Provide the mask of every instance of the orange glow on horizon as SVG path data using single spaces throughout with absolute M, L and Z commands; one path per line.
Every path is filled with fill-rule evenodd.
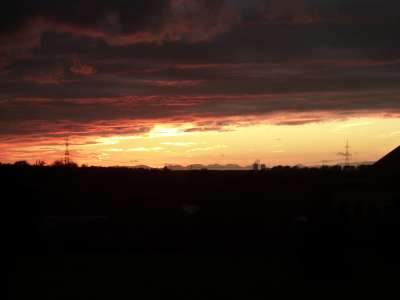
M 168 164 L 186 165 L 195 164 L 237 164 L 245 167 L 258 159 L 269 166 L 280 165 L 314 165 L 343 163 L 343 159 L 338 153 L 343 151 L 346 139 L 349 139 L 353 154 L 352 161 L 356 163 L 372 162 L 400 144 L 400 118 L 359 117 L 345 120 L 336 120 L 293 125 L 275 125 L 261 122 L 244 125 L 227 124 L 218 129 L 190 130 L 194 125 L 190 122 L 177 124 L 173 123 L 155 124 L 149 132 L 133 135 L 119 135 L 100 137 L 95 135 L 81 136 L 70 136 L 71 159 L 79 164 L 106 166 L 122 166 L 145 165 L 153 167 L 162 167 Z M 39 143 L 32 141 L 15 144 L 2 143 L 0 161 L 4 163 L 11 163 L 18 160 L 26 160 L 33 163 L 37 160 L 43 160 L 49 163 L 62 158 L 64 149 L 64 140 L 60 138 L 53 138 Z

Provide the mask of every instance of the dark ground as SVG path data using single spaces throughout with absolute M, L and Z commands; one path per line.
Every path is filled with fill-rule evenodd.
M 370 167 L 342 170 L 338 167 L 318 169 L 277 168 L 261 172 L 239 171 L 184 171 L 180 172 L 89 168 L 55 168 L 1 165 L 3 238 L 6 253 L 2 256 L 7 280 L 9 299 L 250 299 L 265 299 L 275 294 L 319 295 L 321 299 L 374 294 L 381 299 L 386 295 L 398 292 L 400 257 L 398 244 L 400 229 L 400 190 L 398 174 L 379 171 Z

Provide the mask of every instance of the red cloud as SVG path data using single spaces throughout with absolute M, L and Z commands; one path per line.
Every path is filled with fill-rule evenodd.
M 64 75 L 64 71 L 61 69 L 54 72 L 55 73 L 45 74 L 42 73 L 38 74 L 33 74 L 25 75 L 22 80 L 32 83 L 42 85 L 50 85 L 59 84 L 63 82 Z
M 148 84 L 153 86 L 162 87 L 180 87 L 185 86 L 187 87 L 199 85 L 204 81 L 201 80 L 143 80 L 143 83 Z
M 97 71 L 94 67 L 86 64 L 82 64 L 79 58 L 77 57 L 76 56 L 73 60 L 73 64 L 70 68 L 70 70 L 73 74 L 83 76 L 89 76 L 95 74 Z

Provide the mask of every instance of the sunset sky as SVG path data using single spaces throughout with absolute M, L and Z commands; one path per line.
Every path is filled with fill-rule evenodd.
M 145 165 L 161 167 L 167 164 L 227 164 L 250 165 L 257 159 L 268 165 L 314 165 L 342 163 L 346 139 L 350 143 L 353 163 L 372 162 L 400 144 L 400 18 L 400 0 L 112 0 L 59 0 L 5 0 L 0 11 L 0 162 L 7 163 L 19 160 L 52 162 L 63 157 L 65 138 L 69 137 L 72 160 L 80 164 L 99 165 Z

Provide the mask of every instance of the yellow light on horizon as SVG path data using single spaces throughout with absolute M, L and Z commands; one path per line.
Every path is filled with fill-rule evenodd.
M 354 162 L 365 162 L 374 161 L 400 144 L 400 119 L 392 118 L 366 117 L 294 125 L 276 125 L 270 124 L 265 121 L 246 125 L 229 125 L 229 130 L 213 131 L 197 131 L 189 130 L 196 125 L 189 123 L 173 124 L 175 123 L 156 124 L 150 131 L 135 135 L 118 135 L 107 137 L 88 136 L 84 137 L 75 137 L 76 142 L 71 145 L 71 158 L 77 162 L 92 165 L 121 165 L 144 164 L 155 167 L 162 167 L 166 164 L 178 164 L 182 165 L 197 164 L 225 164 L 232 163 L 246 166 L 258 159 L 269 166 L 278 165 L 319 165 L 323 163 L 335 164 L 344 161 L 337 153 L 343 151 L 346 140 L 349 139 Z M 51 162 L 61 157 L 63 150 L 59 143 L 55 145 L 22 144 L 15 145 L 2 145 L 3 158 L 11 162 L 21 159 L 32 161 L 43 159 Z M 49 147 L 44 158 L 41 150 L 43 146 Z

